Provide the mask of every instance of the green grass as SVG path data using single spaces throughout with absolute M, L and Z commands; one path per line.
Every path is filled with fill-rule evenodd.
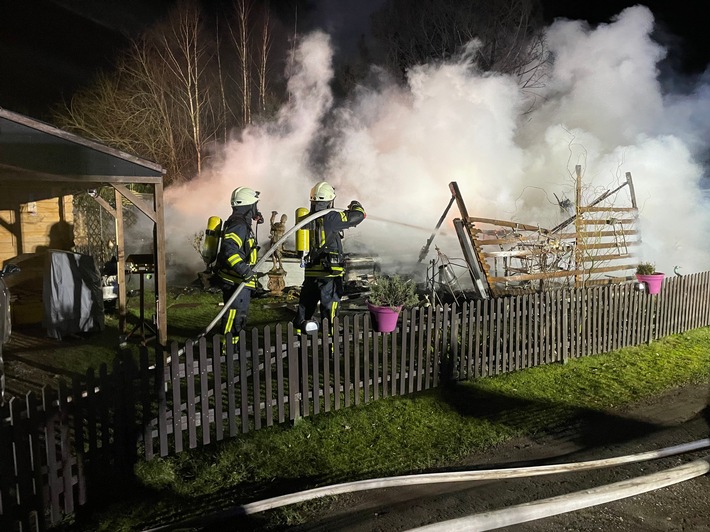
M 97 371 L 102 363 L 106 363 L 110 371 L 119 348 L 120 341 L 119 326 L 117 313 L 112 312 L 105 315 L 105 327 L 103 331 L 98 331 L 87 334 L 83 340 L 65 339 L 62 343 L 50 348 L 34 348 L 30 351 L 21 353 L 24 359 L 37 361 L 59 373 L 83 376 L 90 367 Z M 177 342 L 181 345 L 189 338 L 196 338 L 212 321 L 222 308 L 222 294 L 205 292 L 193 289 L 171 290 L 166 296 L 168 331 L 168 343 Z M 293 312 L 285 307 L 285 300 L 273 297 L 263 297 L 253 300 L 250 307 L 247 328 L 262 327 L 266 324 L 280 322 L 285 324 L 292 319 Z M 127 302 L 127 332 L 131 331 L 138 322 L 140 311 L 140 298 L 132 295 Z M 144 302 L 144 315 L 147 323 L 152 324 L 154 294 L 146 291 Z M 138 332 L 126 344 L 133 352 L 138 357 Z M 211 330 L 210 335 L 220 333 L 218 324 Z M 38 335 L 43 336 L 45 331 L 38 329 Z
M 300 421 L 293 426 L 273 427 L 173 457 L 138 463 L 135 470 L 139 486 L 126 499 L 94 513 L 80 528 L 102 530 L 136 530 L 234 505 L 326 484 L 391 475 L 419 472 L 452 464 L 471 453 L 484 451 L 512 437 L 542 433 L 574 422 L 581 412 L 608 411 L 658 394 L 673 387 L 710 381 L 710 327 L 678 335 L 648 345 L 571 361 L 564 365 L 551 365 L 500 376 L 475 380 L 407 397 L 392 398 Z M 297 523 L 315 505 L 328 503 L 321 501 L 270 512 L 270 523 Z
M 221 292 L 214 293 L 191 289 L 186 289 L 178 291 L 169 291 L 166 297 L 166 310 L 168 325 L 168 341 L 184 342 L 187 338 L 193 338 L 204 330 L 223 308 L 222 302 L 223 298 Z M 284 323 L 291 320 L 294 313 L 286 307 L 286 299 L 277 297 L 267 296 L 252 299 L 248 315 L 247 328 L 260 327 L 270 323 L 280 322 Z M 139 301 L 137 297 L 129 298 L 128 309 L 132 320 L 137 320 L 139 313 Z M 152 292 L 146 292 L 145 298 L 146 304 L 146 314 L 152 314 L 152 308 L 147 308 L 154 296 Z M 210 333 L 216 334 L 220 332 L 218 322 Z M 114 316 L 111 323 L 116 320 Z

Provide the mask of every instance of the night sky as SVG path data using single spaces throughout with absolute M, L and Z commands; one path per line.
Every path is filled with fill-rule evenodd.
M 171 4 L 170 0 L 56 0 L 0 0 L 0 107 L 41 119 L 46 119 L 50 107 L 71 95 L 76 89 L 89 82 L 98 69 L 109 68 L 116 52 L 127 45 L 129 35 L 134 35 L 159 16 Z M 672 44 L 668 59 L 676 70 L 686 73 L 701 73 L 709 63 L 710 40 L 698 2 L 690 1 L 647 0 L 644 4 L 653 11 L 660 31 L 657 37 L 664 45 Z M 302 16 L 302 24 L 320 25 L 339 32 L 334 39 L 358 36 L 367 22 L 367 13 L 357 13 L 358 9 L 366 10 L 378 5 L 382 0 L 314 0 L 315 10 Z M 640 2 L 612 0 L 591 0 L 587 2 L 571 2 L 567 0 L 544 0 L 545 19 L 548 23 L 558 17 L 588 20 L 592 24 L 607 22 L 624 8 Z M 89 18 L 60 6 L 62 2 L 73 5 L 79 10 L 102 7 Z

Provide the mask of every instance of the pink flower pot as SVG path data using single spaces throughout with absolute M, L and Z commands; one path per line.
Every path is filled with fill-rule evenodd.
M 367 302 L 367 307 L 371 314 L 373 323 L 373 327 L 376 332 L 391 332 L 395 330 L 398 320 L 401 307 L 392 308 L 386 306 L 382 307 L 373 305 Z
M 653 274 L 647 275 L 640 274 L 636 274 L 638 281 L 643 283 L 647 286 L 647 290 L 649 294 L 657 294 L 660 292 L 661 286 L 665 276 L 665 274 L 661 272 L 658 272 Z

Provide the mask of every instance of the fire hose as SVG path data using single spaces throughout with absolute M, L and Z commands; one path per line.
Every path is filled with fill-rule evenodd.
M 710 447 L 710 437 L 700 440 L 636 454 L 603 459 L 571 463 L 513 468 L 421 474 L 409 475 L 363 480 L 320 487 L 245 504 L 224 511 L 211 517 L 225 519 L 234 516 L 249 515 L 318 498 L 375 489 L 453 482 L 463 482 L 520 478 L 597 469 L 662 458 L 699 450 Z M 551 499 L 553 506 L 558 505 L 559 500 L 598 491 L 605 494 L 605 487 L 613 495 L 625 493 L 616 498 L 627 497 L 676 483 L 706 473 L 710 468 L 706 460 L 698 460 L 683 466 L 640 478 L 646 480 L 640 483 L 638 479 L 628 480 L 611 485 Z M 491 517 L 486 517 L 491 523 L 501 519 L 499 514 L 511 510 L 525 516 L 531 515 L 527 507 L 534 507 L 548 501 L 538 501 L 519 506 L 526 508 L 519 511 L 514 507 L 480 515 L 496 514 Z M 558 512 L 568 511 L 605 502 L 602 498 L 608 496 L 595 493 L 589 499 L 585 499 L 584 506 L 572 507 Z M 166 526 L 152 529 L 144 532 L 153 532 L 170 528 Z M 436 529 L 427 527 L 426 530 L 453 530 L 454 528 L 445 527 Z M 471 525 L 467 524 L 458 530 L 472 530 Z M 633 492 L 641 485 L 647 486 L 644 491 Z M 503 526 L 525 521 L 506 521 Z M 478 530 L 487 530 L 491 528 L 474 528 Z M 588 502 L 591 500 L 600 500 L 601 502 Z M 526 519 L 537 519 L 545 515 Z
M 513 506 L 498 510 L 445 521 L 412 529 L 423 532 L 451 532 L 486 531 L 518 524 L 611 502 L 670 486 L 706 474 L 710 469 L 710 457 L 706 457 L 691 462 L 655 473 L 572 493 Z
M 257 262 L 252 269 L 254 270 L 258 269 L 264 261 L 272 255 L 288 237 L 292 235 L 297 230 L 311 222 L 331 212 L 340 212 L 344 209 L 330 208 L 312 214 L 297 222 L 292 228 L 285 232 L 283 236 L 271 246 Z M 218 323 L 246 284 L 244 282 L 239 285 L 230 298 L 224 305 L 218 314 L 206 328 L 198 335 L 198 339 L 207 335 L 212 328 Z

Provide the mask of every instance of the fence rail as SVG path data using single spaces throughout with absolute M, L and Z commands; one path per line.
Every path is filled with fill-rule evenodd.
M 166 456 L 302 417 L 314 416 L 391 396 L 406 395 L 440 385 L 444 381 L 486 377 L 647 343 L 662 337 L 710 325 L 710 272 L 666 279 L 660 294 L 655 297 L 628 284 L 556 291 L 470 302 L 452 306 L 404 310 L 398 328 L 392 333 L 375 333 L 368 314 L 346 316 L 330 325 L 324 320 L 321 330 L 338 334 L 296 335 L 290 324 L 243 332 L 236 351 L 227 337 L 225 353 L 219 336 L 186 342 L 184 348 L 174 343 L 166 351 L 141 348 L 137 356 L 129 351 L 120 351 L 109 373 L 106 364 L 56 391 L 45 388 L 39 399 L 33 394 L 13 399 L 2 413 L 0 435 L 0 530 L 44 529 L 87 502 L 89 488 L 98 489 L 103 478 L 115 482 L 130 473 L 140 454 L 144 460 Z

